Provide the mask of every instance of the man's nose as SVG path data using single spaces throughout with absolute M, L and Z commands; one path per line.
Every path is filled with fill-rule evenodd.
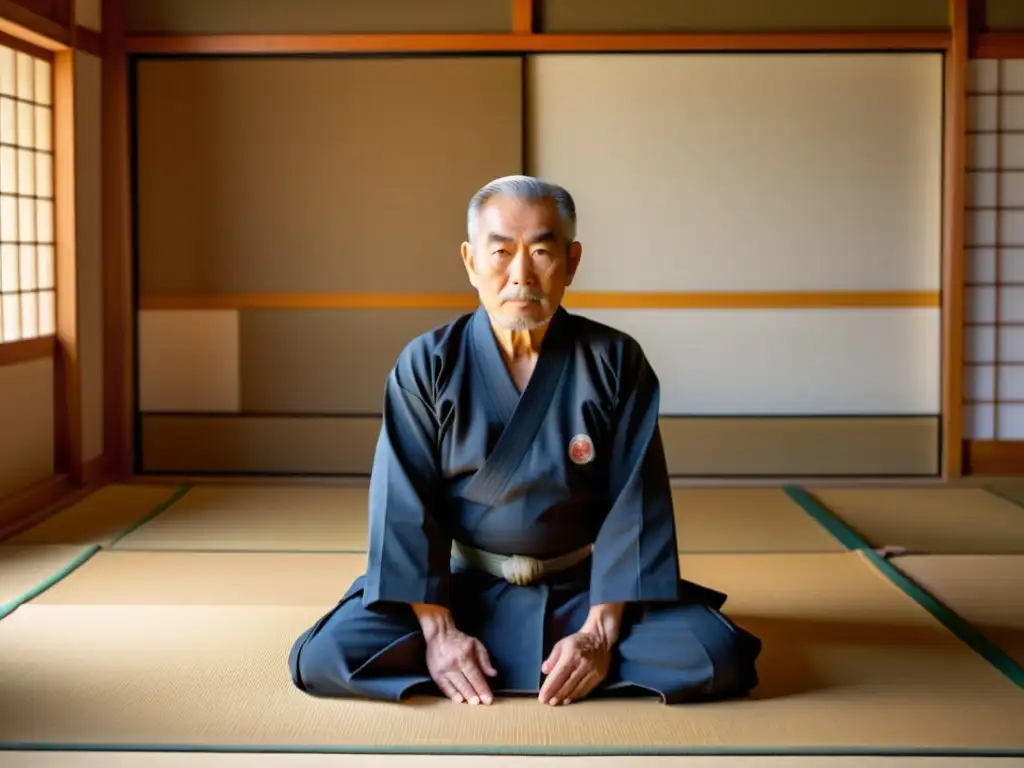
M 534 277 L 532 267 L 532 260 L 528 249 L 524 247 L 518 248 L 510 266 L 510 279 L 514 284 L 521 285 L 531 285 L 534 281 Z

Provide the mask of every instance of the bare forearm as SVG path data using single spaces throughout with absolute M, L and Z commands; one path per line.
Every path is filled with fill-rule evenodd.
M 439 605 L 420 603 L 413 603 L 411 606 L 421 627 L 425 640 L 429 643 L 438 635 L 456 628 L 453 617 L 449 609 Z
M 618 640 L 622 623 L 625 602 L 597 604 L 591 607 L 583 627 L 582 631 L 593 633 L 599 635 L 610 645 L 614 645 Z

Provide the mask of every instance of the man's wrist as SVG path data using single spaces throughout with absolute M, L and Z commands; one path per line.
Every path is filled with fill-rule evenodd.
M 618 641 L 625 606 L 624 602 L 598 604 L 591 606 L 587 618 L 581 631 L 597 635 L 611 647 Z
M 451 630 L 455 629 L 454 619 L 449 609 L 438 605 L 422 603 L 412 603 L 411 607 L 419 623 L 426 642 L 430 643 L 434 638 Z

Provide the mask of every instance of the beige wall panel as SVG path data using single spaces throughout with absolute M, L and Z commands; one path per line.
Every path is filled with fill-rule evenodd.
M 502 58 L 222 59 L 141 62 L 138 77 L 140 273 L 142 294 L 333 291 L 468 291 L 468 285 L 458 252 L 465 235 L 465 209 L 472 194 L 492 177 L 521 171 L 521 61 Z
M 596 290 L 934 290 L 940 287 L 942 59 L 933 54 L 815 54 L 719 55 L 540 55 L 528 66 L 530 171 L 566 185 L 577 199 L 584 263 L 576 288 Z
M 78 289 L 78 333 L 82 397 L 82 425 L 83 459 L 87 461 L 103 453 L 103 381 L 102 254 L 101 61 L 98 57 L 78 52 L 76 56 L 76 221 L 77 231 L 76 254 Z
M 835 310 L 590 310 L 578 312 L 632 335 L 639 341 L 659 376 L 662 386 L 661 413 L 676 415 L 932 415 L 940 412 L 940 314 L 938 309 Z
M 253 34 L 359 33 L 384 33 L 511 32 L 511 0 L 130 0 L 126 5 L 128 30 L 134 32 L 220 33 Z
M 144 412 L 234 412 L 239 408 L 239 314 L 233 310 L 201 311 L 144 311 L 139 313 L 138 323 L 139 379 L 139 409 Z
M 578 313 L 628 332 L 642 343 L 662 381 L 662 413 L 715 415 L 812 414 L 937 414 L 940 409 L 940 311 L 922 309 L 846 310 L 582 310 Z M 242 412 L 380 413 L 384 379 L 403 346 L 418 334 L 456 318 L 460 311 L 328 310 L 263 310 L 242 312 L 240 323 Z
M 834 418 L 726 419 L 664 419 L 661 424 L 668 465 L 672 474 L 679 476 L 893 476 L 934 475 L 938 469 L 939 445 L 939 419 L 926 417 L 883 419 Z
M 0 367 L 0 465 L 0 497 L 25 488 L 52 475 L 54 471 L 54 371 L 52 359 L 46 358 L 28 362 Z
M 1009 31 L 1024 30 L 1024 4 L 1019 0 L 986 0 L 984 5 L 986 21 L 989 28 L 994 31 Z
M 103 0 L 74 0 L 75 6 L 75 19 L 76 25 L 97 31 L 102 30 L 102 6 Z M 139 6 L 141 0 L 131 0 L 126 4 L 129 9 Z
M 402 348 L 418 335 L 453 320 L 463 312 L 456 310 L 413 311 L 409 310 L 261 310 L 242 312 L 240 323 L 242 412 L 341 413 L 381 413 L 385 379 Z
M 934 418 L 878 419 L 734 419 L 667 418 L 660 422 L 671 475 L 680 476 L 930 475 L 936 471 L 938 451 L 938 420 Z M 143 416 L 143 471 L 179 473 L 366 474 L 370 472 L 380 425 L 379 418 L 235 417 L 149 416 Z
M 539 0 L 541 28 L 549 32 L 687 31 L 691 32 L 724 31 L 779 32 L 860 30 L 939 29 L 948 25 L 946 0 L 628 0 Z
M 146 415 L 142 419 L 142 468 L 147 472 L 198 473 L 369 474 L 380 426 L 380 418 L 274 417 L 199 417 Z

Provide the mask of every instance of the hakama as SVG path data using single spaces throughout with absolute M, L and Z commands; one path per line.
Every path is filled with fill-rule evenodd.
M 413 340 L 400 355 L 386 382 L 383 419 L 370 481 L 368 566 L 335 606 L 295 641 L 288 660 L 294 685 L 313 696 L 399 700 L 413 694 L 441 694 L 427 672 L 424 640 L 409 602 L 447 605 L 459 629 L 483 642 L 499 675 L 488 680 L 495 694 L 537 694 L 544 680 L 540 667 L 556 642 L 580 629 L 592 604 L 627 603 L 609 674 L 591 696 L 648 694 L 668 703 L 738 697 L 755 688 L 761 641 L 721 613 L 727 595 L 680 578 L 672 497 L 658 424 L 660 383 L 636 340 L 621 332 L 559 308 L 552 319 L 531 379 L 520 395 L 503 360 L 486 313 L 481 309 Z M 521 586 L 470 566 L 452 554 L 453 541 L 494 554 L 552 558 L 592 544 L 592 554 L 576 566 Z

